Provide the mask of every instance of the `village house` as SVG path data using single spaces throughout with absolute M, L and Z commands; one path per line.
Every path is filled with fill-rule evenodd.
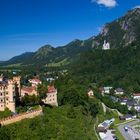
M 89 89 L 87 94 L 88 94 L 89 97 L 93 97 L 94 95 L 94 93 L 92 89 Z
M 132 107 L 137 106 L 137 102 L 133 99 L 129 99 L 126 103 L 126 104 L 128 108 L 129 111 L 130 109 L 131 111 Z
M 98 89 L 100 90 L 102 95 L 106 94 L 104 93 L 109 94 L 111 89 L 113 88 L 111 87 L 102 87 Z
M 120 104 L 122 105 L 126 105 L 126 104 L 129 99 L 127 98 L 124 98 L 120 99 Z
M 140 105 L 136 105 L 135 107 L 134 105 L 134 109 L 138 112 L 140 111 Z
M 58 106 L 57 97 L 57 88 L 56 90 L 54 86 L 48 86 L 48 90 L 46 94 L 46 98 L 41 100 L 46 104 L 48 104 L 54 106 Z
M 30 84 L 31 82 L 32 86 L 32 87 L 36 87 L 40 84 L 42 84 L 42 83 L 39 79 L 35 78 L 34 79 L 30 79 L 28 80 Z
M 0 111 L 4 111 L 6 107 L 7 108 L 11 111 L 14 112 L 15 112 L 15 96 L 20 93 L 20 77 L 13 77 L 12 79 L 4 80 L 4 78 L 1 74 L 0 79 Z
M 100 130 L 105 131 L 109 128 L 112 123 L 114 123 L 115 119 L 113 118 L 109 120 L 106 120 L 103 122 L 99 124 L 97 129 Z
M 121 105 L 126 105 L 129 111 L 130 110 L 131 110 L 132 107 L 137 106 L 137 103 L 134 99 L 124 98 L 120 100 Z
M 133 96 L 134 99 L 138 99 L 139 101 L 140 97 L 140 93 L 134 93 Z
M 37 97 L 38 94 L 36 88 L 32 86 L 33 87 L 23 86 L 21 89 L 21 97 L 25 96 L 26 95 L 31 95 L 29 96 L 36 95 Z
M 136 118 L 136 116 L 132 116 L 131 114 L 127 114 L 123 116 L 118 117 L 121 119 L 119 120 L 131 120 Z
M 116 88 L 114 91 L 116 95 L 123 95 L 124 94 L 124 90 L 121 88 Z

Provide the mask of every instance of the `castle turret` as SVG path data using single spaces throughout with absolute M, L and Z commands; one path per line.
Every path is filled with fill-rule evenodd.
M 15 112 L 15 101 L 14 96 L 15 98 L 15 85 L 13 80 L 8 80 L 7 91 L 6 103 L 6 107 L 8 107 L 10 111 L 11 110 L 13 112 Z
M 104 41 L 103 48 L 101 49 L 106 50 L 110 49 L 110 43 L 108 41 L 107 43 L 105 39 Z

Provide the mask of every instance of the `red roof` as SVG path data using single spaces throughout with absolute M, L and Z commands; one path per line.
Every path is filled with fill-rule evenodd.
M 54 86 L 48 86 L 48 93 L 55 92 L 56 90 Z
M 29 93 L 33 92 L 33 90 L 36 90 L 34 89 L 36 88 L 32 87 L 23 86 L 21 90 Z
M 134 96 L 140 96 L 140 93 L 135 93 Z
M 36 82 L 40 83 L 41 81 L 38 79 L 30 79 L 31 82 Z

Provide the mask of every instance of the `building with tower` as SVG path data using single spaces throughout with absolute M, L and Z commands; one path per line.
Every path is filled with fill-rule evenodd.
M 105 39 L 104 42 L 102 49 L 105 50 L 109 50 L 110 48 L 110 43 L 108 41 L 107 43 Z
M 20 77 L 14 77 L 11 79 L 5 80 L 3 76 L 1 74 L 0 79 L 0 111 L 4 111 L 6 107 L 7 108 L 11 111 L 14 112 L 15 112 L 15 98 L 17 95 L 20 96 Z

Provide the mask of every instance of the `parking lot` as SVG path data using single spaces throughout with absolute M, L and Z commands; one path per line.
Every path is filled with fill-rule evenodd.
M 126 140 L 134 140 L 137 139 L 135 138 L 140 139 L 140 133 L 136 130 L 134 126 L 139 122 L 139 120 L 135 120 L 135 121 L 124 124 L 123 124 L 118 127 L 120 132 L 123 136 L 125 139 Z M 129 129 L 127 131 L 123 128 L 127 127 Z
M 135 126 L 130 126 L 128 129 L 128 133 L 134 140 L 139 138 L 140 140 L 140 134 L 136 128 L 135 130 Z
M 106 134 L 105 132 L 104 134 L 104 138 L 101 139 L 103 140 L 118 140 L 115 138 L 117 138 L 115 134 L 114 130 L 107 130 Z M 100 134 L 101 134 L 101 133 L 100 132 Z

